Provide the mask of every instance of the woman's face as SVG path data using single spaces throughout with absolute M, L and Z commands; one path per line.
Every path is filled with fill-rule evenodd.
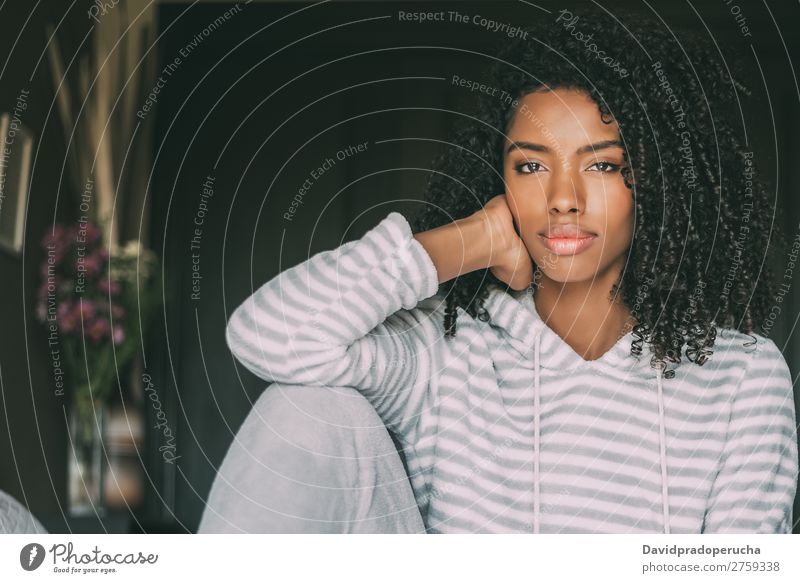
M 606 124 L 601 119 L 597 104 L 585 93 L 573 90 L 557 89 L 532 92 L 521 99 L 508 130 L 504 148 L 504 173 L 507 201 L 529 254 L 546 278 L 562 283 L 588 281 L 608 275 L 615 281 L 621 271 L 632 236 L 634 223 L 632 191 L 625 186 L 620 169 L 625 165 L 617 122 Z

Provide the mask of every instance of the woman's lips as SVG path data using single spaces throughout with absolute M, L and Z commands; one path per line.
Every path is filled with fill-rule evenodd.
M 550 238 L 540 234 L 540 238 L 545 246 L 552 252 L 558 255 L 575 255 L 584 251 L 592 245 L 597 237 L 596 236 L 574 237 L 554 237 Z

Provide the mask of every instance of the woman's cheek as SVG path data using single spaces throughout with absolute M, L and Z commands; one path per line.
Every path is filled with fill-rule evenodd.
M 527 177 L 512 176 L 505 181 L 506 186 L 507 202 L 512 213 L 517 221 L 536 217 L 534 216 L 539 213 L 547 206 L 542 204 L 543 199 L 542 187 L 539 181 L 531 179 Z
M 610 200 L 605 221 L 604 222 L 609 226 L 604 230 L 607 238 L 605 254 L 616 256 L 626 253 L 631 243 L 634 227 L 634 217 L 633 206 L 630 200 L 630 195 L 626 192 L 624 197 L 621 192 L 620 196 Z
M 511 213 L 514 219 L 515 227 L 518 233 L 526 244 L 535 233 L 537 223 L 535 210 L 533 207 L 529 193 L 522 193 L 512 190 L 507 193 L 507 202 Z
M 541 204 L 542 196 L 540 189 L 534 188 L 523 181 L 511 179 L 507 183 L 507 202 L 515 223 L 515 228 L 531 256 L 537 251 L 541 254 L 543 247 L 539 244 L 537 232 L 543 226 L 547 226 L 547 218 L 542 216 L 542 209 L 546 210 L 546 205 Z
M 617 228 L 615 229 L 620 239 L 620 245 L 627 248 L 631 242 L 634 226 L 634 207 L 630 192 L 627 189 L 623 189 L 615 201 L 613 207 L 609 210 L 615 214 Z

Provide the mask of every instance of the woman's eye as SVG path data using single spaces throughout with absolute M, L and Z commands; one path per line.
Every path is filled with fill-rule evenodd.
M 538 162 L 525 162 L 515 166 L 517 173 L 524 174 L 530 174 L 538 172 L 543 168 Z
M 606 161 L 599 161 L 589 167 L 589 169 L 595 168 L 599 171 L 605 173 L 610 173 L 619 170 L 622 166 Z

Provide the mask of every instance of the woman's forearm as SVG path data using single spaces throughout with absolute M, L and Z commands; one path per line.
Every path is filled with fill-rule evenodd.
M 485 220 L 473 215 L 430 230 L 414 234 L 414 238 L 423 246 L 430 256 L 437 270 L 439 283 L 443 283 L 463 274 L 490 267 L 492 262 L 492 243 Z M 498 247 L 498 241 L 494 241 L 494 248 Z

